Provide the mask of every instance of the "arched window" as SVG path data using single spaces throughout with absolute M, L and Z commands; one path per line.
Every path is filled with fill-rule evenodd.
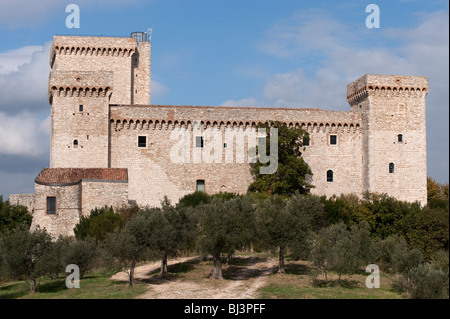
M 403 142 L 403 135 L 402 134 L 398 134 L 397 136 L 398 138 L 398 142 L 401 143 Z
M 327 173 L 327 182 L 333 182 L 333 172 L 332 170 L 328 170 Z
M 73 141 L 73 148 L 78 148 L 78 140 L 76 139 L 74 140 Z
M 394 173 L 394 169 L 395 167 L 394 163 L 390 162 L 392 163 L 389 163 L 389 173 Z

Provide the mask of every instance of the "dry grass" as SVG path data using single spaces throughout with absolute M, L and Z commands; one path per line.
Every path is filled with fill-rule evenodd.
M 184 258 L 179 260 L 169 261 L 168 274 L 159 275 L 159 263 L 149 264 L 138 268 L 136 274 L 139 281 L 147 284 L 147 291 L 137 298 L 164 299 L 232 299 L 236 298 L 243 299 L 259 298 L 264 299 L 388 299 L 404 297 L 393 288 L 393 276 L 381 274 L 381 287 L 377 289 L 368 289 L 365 285 L 367 274 L 362 271 L 358 274 L 350 275 L 343 275 L 339 283 L 338 275 L 333 273 L 328 274 L 328 282 L 322 274 L 317 274 L 309 261 L 286 261 L 286 274 L 277 274 L 277 267 L 278 259 L 274 257 L 253 255 L 249 256 L 235 256 L 231 265 L 223 265 L 223 280 L 214 280 L 209 278 L 212 270 L 212 259 L 203 260 L 199 258 Z

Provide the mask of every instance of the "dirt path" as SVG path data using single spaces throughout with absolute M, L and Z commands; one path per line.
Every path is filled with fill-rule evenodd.
M 148 292 L 138 297 L 141 299 L 248 299 L 257 298 L 257 290 L 265 284 L 268 275 L 276 271 L 276 259 L 270 258 L 252 257 L 244 256 L 236 258 L 238 262 L 237 265 L 223 266 L 224 278 L 229 278 L 221 280 L 213 280 L 204 275 L 196 278 L 187 278 L 183 276 L 178 276 L 165 278 L 155 274 L 160 268 L 160 264 L 157 262 L 144 265 L 136 268 L 136 279 L 141 280 L 148 283 Z M 179 258 L 179 259 L 168 261 L 169 266 L 179 263 L 192 262 L 196 263 L 200 262 L 200 258 Z M 127 273 L 120 273 L 113 276 L 112 279 L 119 280 L 128 280 Z M 211 269 L 209 264 L 198 267 L 204 269 Z

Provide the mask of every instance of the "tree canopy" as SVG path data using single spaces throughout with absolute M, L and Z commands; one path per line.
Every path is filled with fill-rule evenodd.
M 277 138 L 278 144 L 277 150 L 278 154 L 277 159 L 277 167 L 275 172 L 271 174 L 261 174 L 261 168 L 268 167 L 270 163 L 263 163 L 259 160 L 252 164 L 252 170 L 255 180 L 247 189 L 251 192 L 265 192 L 269 194 L 288 195 L 292 195 L 296 192 L 303 194 L 308 193 L 313 186 L 308 181 L 308 175 L 312 176 L 312 172 L 309 166 L 304 160 L 302 156 L 302 151 L 304 139 L 308 140 L 309 136 L 307 132 L 298 127 L 288 127 L 285 123 L 274 121 L 269 124 L 261 124 L 257 127 L 266 129 L 265 149 L 270 151 L 271 139 Z M 266 154 L 265 150 L 261 149 L 257 145 L 256 150 L 259 158 L 261 158 L 261 154 Z M 277 135 L 273 135 L 269 132 L 271 127 L 277 129 Z M 270 161 L 274 160 L 273 156 Z

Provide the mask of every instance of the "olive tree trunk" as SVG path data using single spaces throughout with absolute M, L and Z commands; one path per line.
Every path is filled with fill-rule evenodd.
M 285 269 L 284 254 L 283 250 L 284 251 L 283 247 L 279 247 L 279 266 L 278 273 L 285 273 Z
M 213 271 L 211 277 L 213 279 L 223 279 L 222 274 L 222 267 L 220 257 L 220 252 L 216 252 L 213 256 Z
M 160 273 L 161 275 L 167 273 L 168 269 L 167 268 L 167 254 L 168 253 L 164 252 L 162 254 L 161 262 L 161 266 Z
M 136 259 L 135 258 L 132 262 L 131 267 L 129 273 L 129 285 L 132 286 L 134 285 L 134 275 L 136 263 Z

